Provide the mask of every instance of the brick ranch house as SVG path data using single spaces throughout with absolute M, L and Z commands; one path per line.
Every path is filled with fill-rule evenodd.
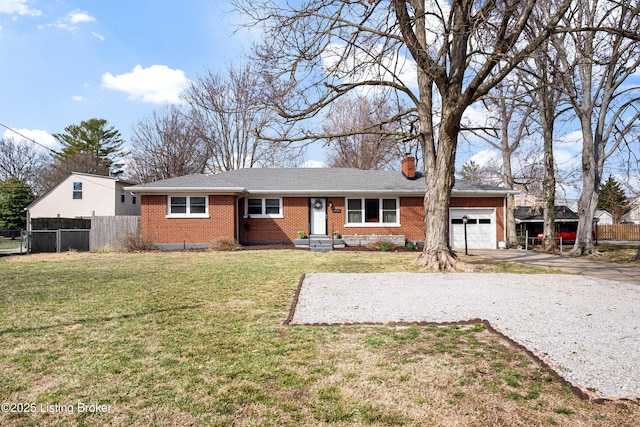
M 141 234 L 161 249 L 204 248 L 221 238 L 233 239 L 244 245 L 292 244 L 300 231 L 312 237 L 329 239 L 335 231 L 349 245 L 365 244 L 372 239 L 385 239 L 420 243 L 424 241 L 423 202 L 425 187 L 424 177 L 415 171 L 415 159 L 408 157 L 403 159 L 402 172 L 340 168 L 256 168 L 235 170 L 212 175 L 195 174 L 125 188 L 139 196 L 141 201 Z M 499 241 L 506 241 L 506 195 L 515 191 L 473 182 L 457 181 L 452 194 L 449 219 L 452 248 L 464 248 L 463 216 L 467 217 L 468 248 L 496 248 Z

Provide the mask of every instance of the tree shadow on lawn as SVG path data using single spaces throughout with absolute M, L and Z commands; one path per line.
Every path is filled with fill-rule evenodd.
M 0 330 L 0 335 L 3 335 L 11 333 L 19 333 L 40 331 L 53 329 L 61 327 L 65 327 L 78 325 L 82 325 L 119 320 L 139 318 L 160 313 L 175 311 L 193 310 L 201 307 L 200 303 L 195 305 L 185 305 L 176 307 L 156 309 L 137 313 L 131 313 L 115 316 L 110 316 L 91 318 L 84 318 L 69 322 L 55 324 L 28 328 L 12 328 Z

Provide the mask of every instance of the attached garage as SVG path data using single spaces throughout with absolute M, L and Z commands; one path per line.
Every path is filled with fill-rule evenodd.
M 450 243 L 453 249 L 465 249 L 465 243 L 464 230 L 465 226 L 463 217 L 467 216 L 467 244 L 469 249 L 494 249 L 497 247 L 496 234 L 496 209 L 479 209 L 467 208 L 463 209 L 455 208 L 450 208 Z

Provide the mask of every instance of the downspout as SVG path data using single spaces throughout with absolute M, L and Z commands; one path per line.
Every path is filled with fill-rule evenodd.
M 234 216 L 236 239 L 236 243 L 240 244 L 240 227 L 239 222 L 240 224 L 239 217 L 240 208 L 239 203 L 240 199 L 241 198 L 236 195 L 236 199 Z
M 244 205 L 240 207 L 240 199 L 243 198 L 243 204 L 248 194 L 246 188 L 239 196 L 236 192 L 236 201 L 235 205 L 236 207 L 236 211 L 234 215 L 236 238 L 236 242 L 240 245 L 240 216 L 244 217 Z
M 507 242 L 508 231 L 507 228 L 509 224 L 509 220 L 507 216 L 507 197 L 506 195 L 503 199 L 503 241 Z

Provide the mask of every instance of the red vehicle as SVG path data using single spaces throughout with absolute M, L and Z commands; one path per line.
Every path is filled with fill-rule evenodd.
M 555 236 L 558 241 L 561 237 L 563 241 L 575 241 L 576 239 L 576 231 L 571 231 L 564 229 L 565 230 L 560 229 L 562 230 L 557 231 Z M 537 235 L 537 238 L 543 239 L 545 234 L 541 233 Z

